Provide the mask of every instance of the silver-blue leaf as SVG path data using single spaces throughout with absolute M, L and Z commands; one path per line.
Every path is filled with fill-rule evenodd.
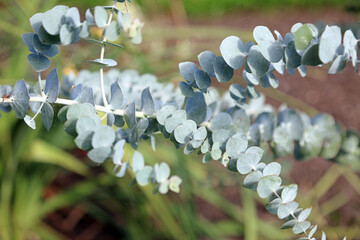
M 189 83 L 191 83 L 196 80 L 195 79 L 194 75 L 198 68 L 196 64 L 192 62 L 183 62 L 179 64 L 179 67 L 180 73 L 185 80 Z
M 21 119 L 25 118 L 26 114 L 28 110 L 29 102 L 30 98 L 29 93 L 24 80 L 22 79 L 16 83 L 13 93 L 11 95 L 11 99 L 13 100 L 10 104 L 11 108 L 15 111 L 16 115 L 17 118 Z
M 111 96 L 110 105 L 111 109 L 115 110 L 117 109 L 121 109 L 123 106 L 123 102 L 124 100 L 122 91 L 118 83 L 118 81 L 115 81 L 111 86 Z
M 97 129 L 96 130 L 92 139 L 92 146 L 95 148 L 105 147 L 109 147 L 112 146 L 112 145 L 115 140 L 115 133 L 113 129 L 111 127 L 107 126 L 102 126 Z
M 58 68 L 54 68 L 49 74 L 46 81 L 44 93 L 46 94 L 48 102 L 53 103 L 57 100 L 59 92 L 59 80 L 57 72 Z
M 322 62 L 326 64 L 333 60 L 336 54 L 336 52 L 341 43 L 342 36 L 341 35 L 341 29 L 337 26 L 326 26 L 325 29 L 320 38 L 319 49 L 319 57 Z
M 44 13 L 42 17 L 42 24 L 44 28 L 49 34 L 54 35 L 60 34 L 59 33 L 61 25 L 65 22 L 64 16 L 66 12 L 68 9 L 68 7 L 60 5 L 56 6 L 52 9 Z
M 151 95 L 149 87 L 147 87 L 142 91 L 141 98 L 141 109 L 144 114 L 148 116 L 152 115 L 155 111 L 155 104 L 153 99 Z
M 261 50 L 259 46 L 253 45 L 255 46 L 252 46 L 248 54 L 247 59 L 247 63 L 253 75 L 260 78 L 261 77 L 268 71 L 270 64 L 270 62 L 262 55 Z
M 48 58 L 42 55 L 38 54 L 29 54 L 27 57 L 27 59 L 28 61 L 35 71 L 40 72 L 41 72 L 49 68 L 50 66 L 50 62 Z
M 202 123 L 205 119 L 206 117 L 207 107 L 203 93 L 199 92 L 195 92 L 193 96 L 189 97 L 186 106 L 186 112 L 187 118 L 195 121 L 198 125 Z
M 258 193 L 261 198 L 266 198 L 270 196 L 270 194 L 274 193 L 280 186 L 282 181 L 280 177 L 272 175 L 268 176 L 266 176 L 261 178 L 259 181 L 258 185 L 257 190 Z
M 228 65 L 225 61 L 223 57 L 219 56 L 217 56 L 214 63 L 214 69 L 215 75 L 218 81 L 221 82 L 226 82 L 230 80 L 233 77 L 234 73 L 234 69 Z
M 49 131 L 52 125 L 54 116 L 54 111 L 51 105 L 47 102 L 45 102 L 41 110 L 41 113 L 44 125 L 47 130 L 48 131 Z
M 220 46 L 220 51 L 225 61 L 231 68 L 236 69 L 240 69 L 243 64 L 246 56 L 245 51 L 245 47 L 241 39 L 235 36 L 229 36 L 223 40 Z
M 93 161 L 96 163 L 100 164 L 104 162 L 106 159 L 110 157 L 111 152 L 111 148 L 109 147 L 98 147 L 100 148 L 95 148 L 89 151 L 88 153 L 88 157 Z
M 106 26 L 107 22 L 107 14 L 106 10 L 102 7 L 101 6 L 97 6 L 95 7 L 94 16 L 96 25 L 100 28 L 104 28 Z
M 213 52 L 209 51 L 204 51 L 198 55 L 198 58 L 200 65 L 205 72 L 209 74 L 209 76 L 214 77 L 215 77 L 214 68 L 214 64 L 216 56 Z

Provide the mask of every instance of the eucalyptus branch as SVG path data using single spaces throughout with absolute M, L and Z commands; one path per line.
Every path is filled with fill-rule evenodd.
M 102 65 L 100 68 L 100 80 L 101 90 L 103 102 L 105 107 L 108 108 L 109 106 L 106 96 L 104 86 L 104 68 Z M 110 12 L 110 16 L 109 17 L 106 25 L 109 26 L 112 20 L 113 16 L 114 8 L 116 5 L 117 1 L 114 1 L 113 7 Z M 102 44 L 100 56 L 100 63 L 103 63 L 105 51 L 105 44 Z M 102 34 L 102 40 L 103 42 L 107 40 L 107 39 L 105 35 L 106 28 L 104 28 Z
M 96 111 L 102 112 L 108 114 L 110 113 L 119 116 L 125 116 L 125 111 L 120 109 L 116 110 L 111 110 L 101 105 L 94 105 Z M 62 98 L 57 98 L 57 100 L 53 103 L 66 106 L 70 106 L 75 104 L 79 104 L 80 103 L 75 100 L 71 100 Z M 40 97 L 30 97 L 29 102 L 39 102 L 43 103 L 46 102 L 46 98 L 42 97 L 38 96 Z M 135 111 L 135 116 L 138 118 L 143 118 L 148 117 L 146 118 L 151 118 L 151 116 L 145 116 L 143 112 L 139 111 Z M 9 98 L 0 98 L 0 103 L 13 103 L 15 99 Z

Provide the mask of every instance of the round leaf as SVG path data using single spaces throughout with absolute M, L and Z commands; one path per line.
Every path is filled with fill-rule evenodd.
M 226 82 L 230 80 L 233 77 L 234 73 L 234 69 L 229 66 L 224 60 L 223 57 L 219 56 L 217 56 L 214 63 L 214 69 L 215 75 L 218 81 L 221 82 Z
M 169 189 L 174 192 L 178 193 L 180 192 L 180 188 L 179 187 L 182 182 L 182 179 L 179 177 L 175 175 L 173 176 L 169 179 Z
M 106 159 L 110 157 L 111 152 L 111 148 L 109 147 L 98 147 L 100 148 L 95 148 L 89 151 L 88 153 L 88 157 L 93 161 L 100 164 L 104 162 Z
M 288 43 L 285 50 L 285 56 L 286 68 L 290 70 L 298 67 L 301 65 L 301 57 L 297 52 L 295 48 L 295 44 L 294 41 L 292 41 Z
M 60 39 L 62 44 L 64 45 L 68 45 L 72 43 L 75 39 L 75 33 L 72 28 L 71 28 L 67 25 L 65 24 L 61 26 L 60 31 Z
M 270 163 L 264 168 L 263 173 L 264 176 L 273 175 L 279 176 L 281 171 L 281 166 L 280 164 L 276 162 L 271 162 L 273 163 Z
M 207 90 L 211 85 L 211 80 L 208 74 L 201 70 L 197 70 L 194 75 L 196 83 L 196 84 L 201 91 L 206 92 Z
M 261 198 L 266 198 L 270 196 L 270 194 L 274 193 L 280 186 L 282 181 L 280 177 L 272 175 L 268 176 L 266 176 L 261 178 L 259 181 L 258 185 L 257 190 L 258 193 Z
M 88 131 L 84 131 L 80 132 L 78 136 L 74 140 L 77 146 L 78 147 L 83 150 L 87 151 L 91 149 L 92 148 L 91 141 L 92 143 L 92 139 L 94 132 L 89 130 Z
M 169 117 L 170 117 L 172 113 L 176 111 L 176 107 L 172 105 L 166 105 L 161 108 L 161 109 L 157 111 L 156 116 L 156 118 L 159 123 L 159 124 L 163 125 L 165 124 L 165 120 Z
M 100 28 L 104 28 L 106 26 L 107 22 L 107 14 L 106 10 L 102 7 L 98 6 L 96 6 L 94 12 L 94 16 L 96 25 Z
M 262 54 L 265 58 L 267 60 L 270 62 L 275 63 L 279 62 L 282 59 L 284 51 L 284 47 L 279 44 L 278 42 L 268 41 L 263 41 L 259 43 L 259 46 Z
M 59 80 L 57 72 L 57 68 L 54 68 L 49 74 L 46 81 L 44 93 L 46 94 L 48 102 L 53 103 L 57 100 L 59 93 Z
M 264 41 L 270 41 L 274 42 L 275 40 L 275 39 L 270 30 L 265 26 L 258 26 L 254 28 L 253 32 L 253 36 L 255 40 L 258 44 Z
M 42 24 L 44 28 L 48 33 L 52 35 L 56 35 L 59 34 L 61 24 L 62 24 L 64 20 L 64 16 L 66 12 L 69 8 L 68 7 L 59 5 L 60 6 L 56 6 L 52 9 L 44 13 L 42 17 Z
M 200 125 L 205 120 L 207 112 L 207 106 L 205 101 L 204 94 L 200 92 L 196 92 L 193 96 L 189 97 L 186 106 L 186 114 L 187 118 L 193 120 L 196 124 Z
M 241 39 L 235 36 L 229 36 L 223 40 L 220 46 L 220 51 L 225 61 L 231 68 L 236 69 L 240 69 L 243 64 L 246 56 L 245 53 L 245 47 Z
M 284 187 L 284 188 L 281 194 L 281 198 L 283 203 L 285 203 L 292 202 L 296 197 L 298 189 L 298 186 L 295 184 L 291 184 L 291 185 Z
M 95 148 L 105 147 L 109 147 L 112 146 L 112 145 L 115 140 L 115 133 L 113 129 L 111 127 L 107 126 L 100 126 L 95 132 L 92 141 L 92 146 Z
M 49 45 L 41 43 L 40 39 L 39 39 L 38 35 L 34 34 L 33 37 L 33 45 L 36 51 L 36 52 L 41 53 L 48 51 L 50 49 L 51 45 Z
M 294 36 L 295 48 L 299 51 L 305 50 L 309 45 L 315 34 L 316 36 L 317 34 L 317 30 L 315 26 L 311 24 L 305 24 L 301 26 L 297 26 L 295 31 L 294 25 L 292 31 Z
M 328 73 L 331 74 L 335 74 L 340 72 L 345 68 L 346 64 L 346 59 L 341 55 L 337 56 L 336 56 L 334 60 L 331 64 Z
M 180 82 L 179 84 L 179 88 L 182 94 L 186 97 L 190 97 L 194 95 L 194 91 L 191 85 L 186 82 Z
M 245 135 L 241 133 L 238 133 L 231 137 L 230 137 L 226 144 L 226 151 L 227 151 L 230 158 L 238 158 L 240 154 L 244 152 L 247 148 L 248 144 L 248 140 L 246 136 Z
M 311 208 L 307 208 L 309 209 L 306 209 L 300 213 L 300 215 L 298 217 L 298 221 L 301 222 L 305 221 L 308 217 L 310 214 L 312 209 Z
M 51 105 L 47 102 L 46 101 L 41 109 L 41 113 L 45 129 L 46 127 L 47 131 L 49 131 L 52 125 L 54 116 L 54 111 Z
M 322 64 L 322 62 L 319 57 L 319 44 L 315 44 L 313 45 L 312 45 L 308 48 L 306 50 L 303 54 L 301 61 L 301 64 L 309 66 L 316 66 Z
M 319 49 L 319 57 L 322 62 L 326 64 L 333 60 L 335 56 L 336 52 L 338 48 L 341 44 L 341 29 L 337 26 L 326 26 L 325 29 L 320 38 Z
M 253 45 L 255 46 L 252 46 L 248 54 L 247 63 L 250 69 L 254 76 L 261 78 L 268 70 L 270 65 L 269 61 L 265 59 L 266 58 L 262 55 L 261 50 L 259 46 Z
M 153 172 L 153 168 L 150 166 L 146 166 L 139 171 L 138 171 L 136 175 L 136 179 L 137 183 L 141 186 L 146 186 L 149 182 L 152 176 Z
M 41 72 L 49 68 L 50 66 L 50 62 L 48 58 L 42 55 L 36 54 L 29 54 L 27 57 L 27 59 L 28 61 L 35 71 L 40 72 Z
M 216 56 L 213 52 L 209 51 L 204 51 L 198 55 L 198 58 L 200 65 L 204 71 L 210 75 L 211 77 L 215 77 L 214 68 L 214 64 Z
M 153 99 L 151 95 L 149 87 L 148 87 L 144 89 L 141 94 L 141 109 L 144 114 L 148 116 L 153 114 L 155 111 L 155 104 Z
M 145 164 L 145 162 L 143 156 L 140 152 L 136 151 L 135 151 L 132 159 L 132 163 L 133 171 L 136 173 L 142 169 L 144 168 Z
M 191 82 L 195 81 L 194 73 L 198 70 L 198 68 L 196 64 L 192 62 L 183 62 L 179 64 L 179 67 L 180 73 L 185 80 L 189 83 L 193 83 Z
M 194 131 L 198 128 L 197 127 L 196 123 L 192 120 L 187 120 L 175 128 L 174 132 L 174 136 L 177 142 L 181 143 L 179 144 L 184 144 L 191 140 L 193 136 Z
M 260 148 L 255 146 L 248 149 L 247 149 L 245 153 L 240 155 L 237 162 L 237 167 L 238 171 L 242 174 L 247 174 L 251 172 L 252 170 L 256 170 L 256 167 L 259 162 L 261 159 L 264 151 Z
M 116 175 L 116 176 L 121 178 L 125 176 L 126 171 L 129 167 L 129 163 L 127 162 L 121 165 L 121 169 L 119 171 Z
M 120 165 L 122 164 L 122 160 L 125 152 L 124 151 L 124 146 L 126 142 L 124 139 L 120 139 L 114 146 L 114 148 L 113 163 L 116 165 Z
M 293 233 L 296 234 L 301 234 L 305 232 L 311 227 L 311 223 L 307 221 L 303 221 L 305 222 L 297 222 L 293 228 Z M 326 240 L 326 237 L 322 237 L 322 240 Z
M 95 107 L 88 103 L 83 103 L 85 104 L 74 104 L 69 107 L 66 113 L 66 119 L 68 120 L 73 119 L 77 119 L 81 117 L 90 117 L 96 115 L 96 112 Z
M 240 84 L 235 83 L 231 85 L 229 89 L 231 97 L 235 100 L 237 101 L 241 99 L 245 99 L 246 98 L 245 91 Z
M 254 191 L 256 191 L 258 183 L 258 182 L 262 176 L 263 177 L 262 173 L 259 171 L 254 171 L 246 176 L 244 180 L 243 186 L 246 188 L 248 188 Z
M 119 30 L 118 23 L 116 21 L 112 21 L 109 26 L 106 27 L 105 34 L 106 38 L 111 41 L 116 41 L 119 36 Z
M 31 117 L 27 115 L 26 115 L 24 119 L 25 122 L 30 128 L 35 129 L 36 129 L 36 124 L 34 120 L 35 119 L 31 119 L 33 118 Z
M 277 215 L 279 219 L 283 219 L 293 214 L 298 207 L 300 205 L 296 202 L 287 202 L 289 203 L 281 204 L 279 207 L 277 213 Z
M 183 110 L 178 110 L 174 112 L 173 112 L 171 116 L 172 117 L 167 118 L 164 122 L 165 128 L 168 133 L 169 133 L 173 132 L 175 128 L 183 122 L 186 121 L 186 112 Z
M 168 179 L 170 175 L 170 169 L 168 165 L 168 164 L 163 162 L 163 163 L 160 164 L 159 167 L 155 168 L 155 178 L 158 183 L 162 183 L 168 180 Z

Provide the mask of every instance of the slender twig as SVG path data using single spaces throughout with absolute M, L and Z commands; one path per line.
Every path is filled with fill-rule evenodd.
M 125 116 L 125 111 L 123 110 L 117 109 L 119 110 L 112 110 L 104 106 L 98 105 L 96 105 L 94 106 L 97 111 L 102 112 L 109 114 L 109 113 L 120 116 Z M 59 98 L 53 103 L 63 105 L 69 105 L 80 104 L 76 101 L 67 99 Z M 42 103 L 46 102 L 46 98 L 39 96 L 37 97 L 30 97 L 30 102 L 42 102 Z M 13 99 L 9 98 L 0 98 L 0 103 L 9 103 L 14 101 Z M 138 118 L 145 118 L 144 112 L 136 111 L 134 115 Z M 148 118 L 152 118 L 155 116 L 146 116 Z
M 38 81 L 41 94 L 44 99 L 45 97 L 45 95 L 44 90 L 42 85 L 41 72 L 38 72 Z
M 188 99 L 188 97 L 185 97 L 183 105 L 181 109 L 185 110 Z
M 103 120 L 107 117 L 108 113 L 104 113 L 106 114 L 101 118 L 101 122 Z
M 34 120 L 38 115 L 41 111 L 41 110 L 45 103 L 45 101 L 41 103 L 41 105 L 36 113 L 32 118 L 31 120 Z
M 101 90 L 104 106 L 109 109 L 109 105 L 106 98 L 104 86 L 104 69 L 102 66 L 100 69 L 100 78 Z M 110 13 L 109 20 L 108 18 L 107 26 L 109 26 L 112 20 L 113 16 L 114 8 L 116 6 L 116 2 L 118 1 L 114 1 L 114 4 L 112 9 Z M 105 51 L 105 44 L 103 44 L 101 49 L 100 58 L 100 63 L 103 63 Z M 104 43 L 107 39 L 105 35 L 106 28 L 105 28 L 102 33 L 102 40 Z

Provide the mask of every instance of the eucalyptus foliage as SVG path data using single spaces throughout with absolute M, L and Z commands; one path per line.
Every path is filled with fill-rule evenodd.
M 327 26 L 321 34 L 314 25 L 297 23 L 284 38 L 276 31 L 272 32 L 265 26 L 256 27 L 253 33 L 256 44 L 252 42 L 243 43 L 241 39 L 235 36 L 226 37 L 220 45 L 221 57 L 209 51 L 198 54 L 199 66 L 192 62 L 179 63 L 180 73 L 185 80 L 175 87 L 171 84 L 159 84 L 155 76 L 148 74 L 140 75 L 134 70 L 120 71 L 114 68 L 105 73 L 103 68 L 117 66 L 117 61 L 104 58 L 105 46 L 119 48 L 123 47 L 110 41 L 116 41 L 121 33 L 125 32 L 134 43 L 140 43 L 142 23 L 116 8 L 116 0 L 113 6 L 99 6 L 85 12 L 86 19 L 81 23 L 78 9 L 64 6 L 57 6 L 47 12 L 36 14 L 29 19 L 34 33 L 24 33 L 23 40 L 30 52 L 28 62 L 38 74 L 38 82 L 32 84 L 20 79 L 15 86 L 0 86 L 1 110 L 7 112 L 12 110 L 32 128 L 36 129 L 35 118 L 40 114 L 46 129 L 50 130 L 55 114 L 64 124 L 65 131 L 74 136 L 76 145 L 82 149 L 88 151 L 88 156 L 93 162 L 100 164 L 108 160 L 114 162 L 114 174 L 121 179 L 129 170 L 133 172 L 133 181 L 144 187 L 150 182 L 155 184 L 154 193 L 179 192 L 182 179 L 171 172 L 167 163 L 158 163 L 153 166 L 146 165 L 146 159 L 137 149 L 141 141 L 149 139 L 155 151 L 155 135 L 160 134 L 172 141 L 176 147 L 183 147 L 185 155 L 194 152 L 201 155 L 204 163 L 214 160 L 219 161 L 230 170 L 245 175 L 243 186 L 257 192 L 261 198 L 267 198 L 266 210 L 285 221 L 281 228 L 292 228 L 293 234 L 305 234 L 298 239 L 312 239 L 317 229 L 307 219 L 312 209 L 302 209 L 295 200 L 298 188 L 296 184 L 282 185 L 281 165 L 275 161 L 267 164 L 261 161 L 265 153 L 272 152 L 274 159 L 293 154 L 298 161 L 320 156 L 344 164 L 351 165 L 353 169 L 360 170 L 360 137 L 354 132 L 344 130 L 330 115 L 321 113 L 311 118 L 304 113 L 290 108 L 275 110 L 264 103 L 264 97 L 256 90 L 255 86 L 278 88 L 279 82 L 274 73 L 283 74 L 287 72 L 292 75 L 297 69 L 302 76 L 306 76 L 308 66 L 322 66 L 329 63 L 329 73 L 334 74 L 343 70 L 348 62 L 357 70 L 357 40 L 351 31 L 347 30 L 343 36 L 338 26 Z M 41 73 L 50 67 L 50 58 L 59 53 L 58 45 L 67 45 L 75 43 L 82 39 L 98 45 L 101 49 L 101 56 L 88 62 L 99 66 L 100 71 L 92 72 L 85 70 L 65 75 L 60 85 L 57 68 L 52 69 L 46 79 L 42 80 Z M 222 97 L 211 87 L 212 81 L 229 82 L 239 68 L 247 83 L 244 87 L 234 82 Z M 131 161 L 123 160 L 125 143 L 135 149 Z M 93 39 L 90 34 L 91 26 L 104 30 L 101 39 Z M 53 108 L 54 104 L 65 105 L 56 114 Z M 324 233 L 322 239 L 327 239 Z

